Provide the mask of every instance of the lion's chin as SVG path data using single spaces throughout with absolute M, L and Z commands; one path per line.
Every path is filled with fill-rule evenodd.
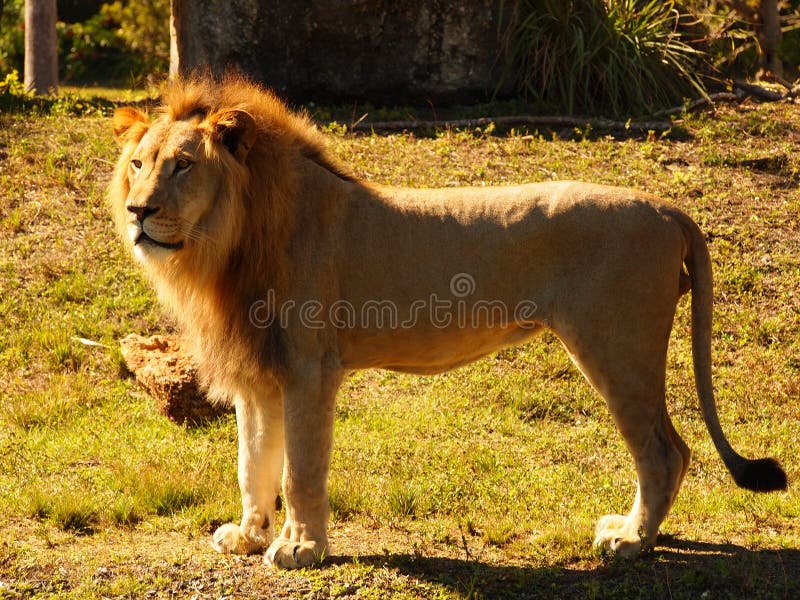
M 142 231 L 134 241 L 133 252 L 136 259 L 141 262 L 149 262 L 163 260 L 171 256 L 184 247 L 184 241 L 172 242 L 164 242 L 156 240 L 152 238 Z

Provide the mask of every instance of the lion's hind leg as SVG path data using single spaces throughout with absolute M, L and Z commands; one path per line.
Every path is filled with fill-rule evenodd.
M 569 352 L 573 360 L 593 386 L 605 399 L 615 423 L 633 457 L 638 477 L 638 487 L 633 507 L 627 515 L 608 515 L 600 519 L 596 528 L 595 546 L 629 558 L 654 545 L 661 524 L 673 503 L 689 463 L 689 449 L 674 429 L 666 410 L 665 395 L 666 352 L 674 307 L 664 300 L 661 311 L 638 313 L 635 307 L 619 307 L 606 311 L 581 311 L 574 313 L 572 321 L 554 328 Z M 658 300 L 648 299 L 647 307 L 651 309 Z
M 638 478 L 637 491 L 633 506 L 628 515 L 606 515 L 597 522 L 594 545 L 602 550 L 614 552 L 624 557 L 631 557 L 654 545 L 660 525 L 674 502 L 689 464 L 690 451 L 674 429 L 667 413 L 663 410 L 660 418 L 653 423 L 649 431 L 626 441 L 634 457 Z

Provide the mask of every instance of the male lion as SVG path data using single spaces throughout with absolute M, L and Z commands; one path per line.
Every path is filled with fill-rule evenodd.
M 692 290 L 692 336 L 695 376 L 702 413 L 716 449 L 738 485 L 756 491 L 786 489 L 786 474 L 774 459 L 749 460 L 734 452 L 718 422 L 711 380 L 712 272 L 704 237 L 694 222 L 679 210 L 639 191 L 574 182 L 554 182 L 497 188 L 399 189 L 363 183 L 334 164 L 307 118 L 293 114 L 270 93 L 240 77 L 195 76 L 173 82 L 154 121 L 134 108 L 120 108 L 112 124 L 122 149 L 109 192 L 117 230 L 187 334 L 211 397 L 235 404 L 239 439 L 238 474 L 243 506 L 242 523 L 222 525 L 213 535 L 213 546 L 221 552 L 250 553 L 266 548 L 266 562 L 288 568 L 308 566 L 327 554 L 328 479 L 336 391 L 348 371 L 371 367 L 416 373 L 439 373 L 525 340 L 544 327 L 556 333 L 580 370 L 605 400 L 633 456 L 638 476 L 638 490 L 630 514 L 601 517 L 594 544 L 628 557 L 653 544 L 687 469 L 691 452 L 674 429 L 665 407 L 666 351 L 676 305 L 681 294 Z M 287 517 L 280 535 L 273 540 L 276 505 L 282 478 Z

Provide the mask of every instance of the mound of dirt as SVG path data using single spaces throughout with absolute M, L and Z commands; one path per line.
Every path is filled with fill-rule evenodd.
M 136 381 L 156 402 L 157 410 L 178 424 L 197 425 L 214 419 L 230 411 L 228 408 L 211 403 L 198 385 L 196 366 L 183 348 L 178 338 L 169 336 L 156 336 L 146 337 L 136 334 L 131 334 L 120 341 L 121 352 L 128 370 L 133 373 Z

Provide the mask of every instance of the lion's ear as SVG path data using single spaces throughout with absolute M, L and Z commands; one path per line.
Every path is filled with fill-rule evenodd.
M 121 107 L 115 111 L 112 122 L 113 131 L 118 143 L 123 144 L 132 141 L 138 141 L 147 129 L 149 122 L 147 115 L 137 109 L 130 107 Z
M 240 162 L 244 162 L 255 141 L 257 133 L 257 126 L 253 117 L 247 112 L 240 110 L 222 110 L 207 117 L 207 123 L 212 136 L 217 141 L 223 144 L 233 156 L 237 158 Z

